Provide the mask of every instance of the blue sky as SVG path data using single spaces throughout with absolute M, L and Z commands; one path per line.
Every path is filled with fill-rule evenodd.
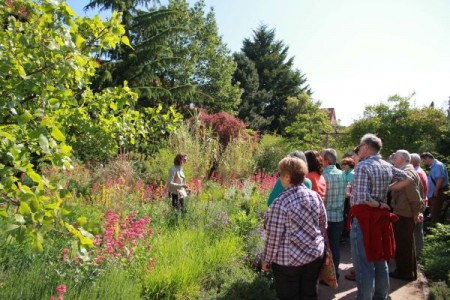
M 276 30 L 276 37 L 289 46 L 289 55 L 295 57 L 295 66 L 305 74 L 314 93 L 313 98 L 321 101 L 323 107 L 335 107 L 338 120 L 345 126 L 362 116 L 365 106 L 385 102 L 390 95 L 399 94 L 406 97 L 415 91 L 414 103 L 419 107 L 430 104 L 433 100 L 437 107 L 447 108 L 450 95 L 450 0 L 289 0 L 279 1 L 267 0 L 263 1 L 251 0 L 206 0 L 207 7 L 214 7 L 219 30 L 223 40 L 233 52 L 240 50 L 243 39 L 251 37 L 252 31 L 263 23 Z M 80 15 L 85 15 L 81 8 L 89 2 L 85 0 L 71 0 L 66 2 Z

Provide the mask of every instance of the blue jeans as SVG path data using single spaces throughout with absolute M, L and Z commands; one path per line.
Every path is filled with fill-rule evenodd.
M 352 228 L 350 232 L 351 250 L 356 279 L 357 289 L 357 300 L 384 300 L 388 298 L 389 291 L 390 287 L 388 266 L 386 261 L 384 260 L 376 262 L 367 262 L 364 244 L 364 240 L 359 223 L 356 218 L 353 218 Z
M 344 225 L 344 221 L 340 221 L 342 222 L 328 222 L 327 233 L 331 251 L 333 256 L 333 261 L 335 268 L 336 273 L 336 277 L 339 278 L 339 274 L 340 252 L 340 239 L 343 231 Z

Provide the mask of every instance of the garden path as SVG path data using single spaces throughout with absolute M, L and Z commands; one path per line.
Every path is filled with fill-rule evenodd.
M 319 295 L 318 299 L 323 300 L 352 299 L 356 299 L 356 283 L 345 279 L 344 276 L 349 273 L 352 266 L 350 251 L 350 244 L 348 240 L 347 242 L 341 244 L 341 262 L 339 267 L 341 272 L 341 277 L 339 281 L 339 287 L 335 290 L 323 285 L 319 285 Z M 422 300 L 426 299 L 423 291 L 423 287 L 426 281 L 426 280 L 421 272 L 417 281 L 411 282 L 407 282 L 400 280 L 391 278 L 391 282 L 390 300 Z M 391 271 L 396 268 L 394 264 L 390 264 Z

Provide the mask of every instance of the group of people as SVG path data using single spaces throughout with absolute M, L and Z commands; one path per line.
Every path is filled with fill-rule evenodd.
M 425 207 L 429 205 L 431 222 L 438 222 L 443 203 L 448 196 L 449 184 L 446 166 L 427 151 L 420 155 L 403 150 L 399 150 L 391 155 L 387 161 L 381 158 L 382 140 L 373 134 L 366 134 L 361 139 L 360 143 L 353 151 L 353 155 L 344 158 L 339 165 L 336 150 L 329 148 L 322 151 L 294 151 L 278 163 L 279 177 L 268 199 L 269 208 L 265 218 L 264 227 L 266 234 L 262 268 L 265 272 L 272 268 L 276 292 L 279 299 L 317 299 L 319 273 L 324 261 L 325 247 L 330 248 L 337 278 L 339 280 L 340 242 L 342 235 L 349 231 L 354 270 L 345 278 L 357 281 L 357 300 L 387 299 L 389 292 L 389 277 L 411 281 L 417 279 L 417 257 L 423 248 L 423 214 Z M 186 211 L 185 197 L 189 191 L 183 169 L 188 157 L 184 152 L 176 155 L 173 166 L 169 171 L 168 187 L 173 209 Z M 396 271 L 389 273 L 388 261 L 395 258 Z M 420 162 L 430 167 L 428 176 L 420 166 Z
M 351 252 L 354 269 L 352 275 L 356 281 L 357 289 L 357 299 L 387 299 L 389 292 L 389 277 L 411 281 L 417 278 L 417 258 L 423 246 L 423 212 L 428 202 L 430 209 L 432 222 L 437 222 L 448 191 L 448 174 L 444 164 L 435 159 L 431 153 L 411 154 L 405 150 L 399 150 L 387 160 L 382 159 L 380 152 L 382 145 L 381 139 L 372 134 L 365 134 L 351 157 L 344 158 L 340 166 L 337 162 L 337 153 L 333 148 L 320 151 L 293 152 L 279 162 L 279 177 L 268 200 L 269 209 L 266 215 L 264 227 L 266 234 L 262 268 L 265 272 L 272 268 L 276 292 L 279 299 L 317 299 L 319 273 L 324 260 L 325 247 L 329 245 L 333 258 L 337 278 L 339 278 L 340 249 L 340 239 L 345 230 L 346 224 L 350 232 Z M 389 273 L 388 262 L 394 258 L 397 266 L 394 272 Z M 428 175 L 420 168 L 420 161 L 431 168 Z

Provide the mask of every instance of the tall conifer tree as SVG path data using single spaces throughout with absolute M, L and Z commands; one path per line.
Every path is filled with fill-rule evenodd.
M 304 92 L 310 95 L 311 91 L 309 87 L 306 83 L 307 79 L 301 72 L 293 67 L 294 61 L 294 57 L 288 58 L 288 48 L 283 41 L 276 40 L 275 35 L 275 30 L 263 25 L 253 31 L 252 39 L 248 38 L 243 41 L 242 54 L 252 62 L 258 76 L 258 87 L 256 91 L 248 86 L 245 82 L 245 78 L 251 76 L 252 69 L 248 67 L 248 63 L 244 64 L 244 60 L 238 56 L 234 56 L 240 69 L 235 73 L 235 80 L 241 82 L 241 87 L 245 90 L 240 107 L 239 114 L 249 116 L 247 122 L 251 125 L 258 124 L 257 119 L 266 120 L 266 124 L 261 123 L 258 129 L 264 132 L 274 132 L 283 134 L 286 125 L 282 121 L 284 116 L 288 114 L 286 104 L 288 97 L 292 97 Z M 255 108 L 250 115 L 246 112 L 251 111 L 251 107 Z

